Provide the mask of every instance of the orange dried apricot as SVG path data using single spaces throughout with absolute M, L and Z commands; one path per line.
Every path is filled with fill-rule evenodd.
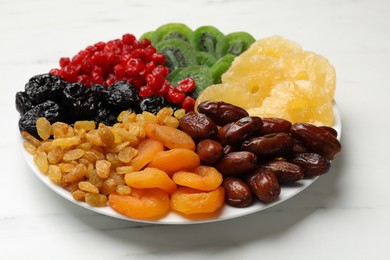
M 200 166 L 200 160 L 198 155 L 194 151 L 180 148 L 172 149 L 171 150 L 161 151 L 156 154 L 152 160 L 148 165 L 148 167 L 152 167 L 157 168 L 171 175 L 177 171 L 186 170 L 191 170 L 196 167 Z
M 145 131 L 148 138 L 154 139 L 159 141 L 165 146 L 170 149 L 178 148 L 182 148 L 191 150 L 195 151 L 195 144 L 192 138 L 185 132 L 173 127 L 158 124 L 158 123 L 147 122 L 145 125 Z
M 169 193 L 171 193 L 175 191 L 177 187 L 174 181 L 169 177 L 167 173 L 156 168 L 148 167 L 144 169 L 145 170 L 128 173 L 125 176 L 125 181 L 128 186 L 136 188 L 159 188 Z
M 132 159 L 128 165 L 133 166 L 135 171 L 137 171 L 141 169 L 149 163 L 154 157 L 157 153 L 164 150 L 164 148 L 163 144 L 159 141 L 152 139 L 145 139 L 142 141 L 135 147 L 138 151 L 138 152 L 137 156 Z
M 148 189 L 140 189 L 132 188 L 130 195 L 119 195 L 114 193 L 109 196 L 109 204 L 113 209 L 119 213 L 131 218 L 142 219 L 157 219 L 162 217 L 167 214 L 170 208 L 170 204 L 169 195 L 165 192 L 160 189 L 156 188 Z
M 172 178 L 175 183 L 179 185 L 205 191 L 211 191 L 215 189 L 222 184 L 223 178 L 221 173 L 213 167 L 209 166 L 200 166 L 195 168 L 193 172 L 184 171 L 180 171 L 173 174 Z
M 221 208 L 224 203 L 224 188 L 220 186 L 218 188 L 212 191 L 202 191 L 194 189 L 187 187 L 181 187 L 176 190 L 171 196 L 171 208 L 176 211 L 186 215 L 204 213 L 209 213 L 214 212 L 220 208 Z

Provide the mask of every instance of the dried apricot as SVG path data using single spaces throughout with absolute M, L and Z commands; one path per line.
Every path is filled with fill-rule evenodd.
M 174 181 L 169 177 L 167 173 L 156 168 L 147 167 L 143 170 L 125 174 L 125 181 L 128 186 L 136 188 L 159 188 L 169 193 L 171 193 L 175 191 L 177 187 Z
M 116 211 L 126 216 L 131 218 L 142 219 L 158 219 L 167 214 L 170 208 L 170 204 L 169 195 L 165 192 L 157 188 L 147 189 L 140 189 L 132 188 L 130 195 L 123 195 L 111 194 L 109 197 L 109 205 Z
M 214 190 L 222 184 L 223 178 L 221 173 L 217 171 L 214 167 L 208 166 L 200 166 L 195 168 L 193 172 L 184 171 L 180 171 L 173 174 L 172 178 L 175 183 L 179 185 L 205 191 L 210 191 Z
M 182 148 L 191 150 L 195 150 L 195 144 L 192 138 L 186 133 L 176 128 L 155 123 L 147 122 L 149 123 L 145 123 L 145 130 L 147 137 L 160 141 L 163 145 L 170 149 L 178 148 Z
M 142 141 L 135 147 L 138 151 L 138 155 L 135 157 L 130 161 L 129 166 L 133 166 L 135 171 L 137 171 L 141 169 L 150 162 L 157 153 L 164 150 L 163 144 L 159 141 L 151 139 L 146 139 Z
M 190 214 L 209 213 L 214 212 L 220 208 L 224 203 L 224 188 L 220 186 L 216 190 L 210 191 L 202 191 L 194 189 L 187 187 L 181 187 L 176 190 L 171 196 L 171 208 L 176 211 L 186 215 Z
M 148 165 L 148 167 L 152 167 L 157 168 L 171 175 L 177 171 L 186 170 L 191 170 L 196 167 L 200 166 L 200 160 L 198 155 L 194 151 L 186 149 L 177 148 L 172 150 L 161 151 L 156 154 L 152 160 Z

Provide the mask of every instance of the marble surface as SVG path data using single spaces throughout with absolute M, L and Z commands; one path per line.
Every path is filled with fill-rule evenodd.
M 0 209 L 0 259 L 262 259 L 390 259 L 388 245 L 390 230 L 390 208 L 389 137 L 390 85 L 389 81 L 390 55 L 390 2 L 386 0 L 275 1 L 213 0 L 183 1 L 133 0 L 103 1 L 0 0 L 0 109 L 2 118 L 0 149 L 1 166 L 0 190 L 2 205 Z M 130 32 L 138 36 L 166 22 L 184 22 L 193 28 L 210 23 L 227 32 L 242 30 L 250 32 L 258 38 L 278 34 L 299 42 L 304 48 L 324 55 L 333 63 L 337 72 L 337 89 L 335 98 L 341 112 L 343 128 L 342 141 L 344 151 L 334 160 L 331 172 L 323 176 L 303 192 L 283 203 L 258 213 L 236 219 L 207 224 L 174 226 L 135 223 L 103 216 L 75 205 L 54 193 L 32 174 L 16 144 L 18 114 L 14 105 L 14 96 L 32 75 L 46 72 L 57 65 L 60 56 L 70 56 L 91 43 L 113 39 Z

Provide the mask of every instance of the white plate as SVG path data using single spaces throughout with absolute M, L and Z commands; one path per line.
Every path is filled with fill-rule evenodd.
M 26 161 L 33 171 L 36 176 L 47 186 L 52 189 L 52 190 L 66 199 L 80 206 L 101 214 L 120 219 L 146 223 L 161 224 L 191 224 L 208 222 L 212 222 L 235 218 L 258 212 L 283 202 L 301 192 L 315 181 L 318 177 L 308 179 L 304 179 L 297 182 L 298 185 L 282 186 L 281 193 L 279 198 L 276 202 L 265 204 L 258 201 L 249 207 L 243 208 L 236 208 L 226 205 L 222 209 L 219 215 L 211 219 L 205 219 L 191 220 L 172 212 L 163 218 L 156 221 L 152 221 L 132 219 L 119 214 L 108 206 L 104 207 L 92 207 L 83 202 L 75 201 L 70 193 L 66 190 L 52 183 L 49 178 L 41 173 L 33 162 L 33 156 L 26 152 L 23 146 L 23 139 L 19 133 L 18 136 L 18 144 Z M 334 112 L 335 116 L 334 121 L 334 127 L 337 131 L 340 138 L 341 134 L 341 121 L 340 114 L 335 103 L 334 106 Z

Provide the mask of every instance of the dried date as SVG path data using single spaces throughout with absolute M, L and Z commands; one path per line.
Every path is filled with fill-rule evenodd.
M 264 168 L 260 168 L 248 176 L 247 182 L 251 190 L 260 201 L 268 203 L 277 200 L 279 197 L 281 190 L 279 183 L 276 176 L 271 170 Z
M 259 117 L 243 117 L 237 121 L 226 125 L 218 130 L 218 137 L 223 144 L 234 145 L 239 144 L 260 130 L 262 126 L 262 119 Z
M 301 167 L 304 171 L 304 175 L 307 176 L 314 176 L 321 175 L 328 172 L 330 170 L 331 164 L 329 160 L 327 158 L 316 153 L 300 153 L 292 156 L 293 157 L 289 159 L 289 163 L 290 162 Z
M 274 173 L 278 180 L 279 184 L 286 184 L 298 181 L 304 177 L 304 170 L 299 166 L 290 162 L 284 161 L 271 161 L 269 162 L 264 164 L 259 167 L 261 168 L 268 169 Z
M 218 132 L 217 126 L 210 118 L 203 114 L 193 112 L 189 112 L 183 117 L 179 121 L 179 126 L 181 130 L 182 130 L 192 137 L 196 142 L 207 138 L 212 139 L 216 137 Z
M 261 127 L 260 134 L 263 135 L 274 133 L 283 133 L 281 132 L 289 133 L 291 126 L 292 125 L 290 121 L 280 118 L 262 118 L 263 122 L 262 129 Z
M 241 179 L 234 177 L 230 176 L 225 178 L 222 184 L 223 187 L 225 191 L 225 199 L 228 204 L 234 207 L 245 207 L 250 206 L 253 202 L 253 195 L 247 183 L 246 183 Z
M 287 133 L 273 133 L 275 134 L 270 134 L 258 137 L 254 137 L 247 140 L 242 143 L 241 148 L 244 151 L 248 151 L 253 153 L 257 156 L 259 160 L 263 161 L 265 160 L 269 160 L 280 157 L 288 157 L 291 153 L 294 142 L 292 137 Z
M 335 136 L 325 129 L 306 123 L 296 123 L 292 125 L 290 132 L 292 136 L 302 143 L 305 147 L 309 149 L 310 151 L 318 153 L 326 157 L 327 159 L 332 160 L 337 153 L 341 151 L 341 145 Z
M 231 122 L 234 122 L 244 117 L 248 117 L 248 112 L 241 108 L 231 104 L 226 103 L 221 101 L 221 102 L 204 101 L 199 104 L 197 108 L 198 112 L 202 113 L 206 115 L 212 119 L 218 126 L 223 126 Z
M 219 163 L 214 166 L 223 174 L 228 175 L 236 175 L 248 173 L 252 172 L 255 168 L 257 163 L 257 159 L 255 155 L 252 153 L 244 151 L 240 151 L 236 152 L 232 152 L 225 155 Z

